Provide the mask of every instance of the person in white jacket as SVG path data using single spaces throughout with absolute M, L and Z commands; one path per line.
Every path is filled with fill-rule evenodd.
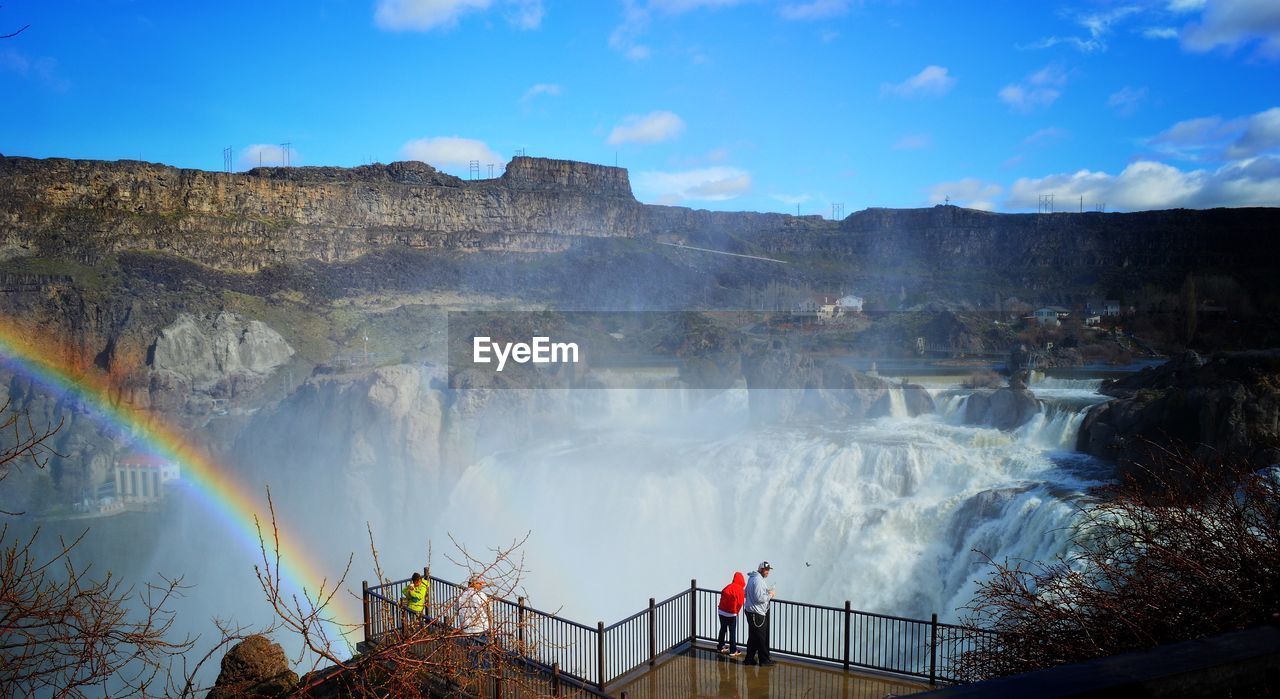
M 769 605 L 775 593 L 766 586 L 765 580 L 773 569 L 769 561 L 762 561 L 755 571 L 749 574 L 745 592 L 745 606 L 748 635 L 744 664 L 767 666 L 775 664 L 769 657 Z
M 468 582 L 468 588 L 458 596 L 454 603 L 455 626 L 464 633 L 471 635 L 485 634 L 490 630 L 492 622 L 491 618 L 490 599 L 483 589 L 484 583 L 480 577 L 474 576 Z
M 489 665 L 485 651 L 489 639 L 488 635 L 492 626 L 491 598 L 483 591 L 484 581 L 480 576 L 473 576 L 468 581 L 468 587 L 454 601 L 452 608 L 455 627 L 465 635 L 461 642 L 466 651 L 469 664 L 474 668 L 487 669 Z

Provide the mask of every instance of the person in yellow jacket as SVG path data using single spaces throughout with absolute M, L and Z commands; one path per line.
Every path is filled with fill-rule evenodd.
M 425 579 L 420 573 L 415 572 L 412 576 L 410 582 L 403 591 L 401 598 L 403 606 L 410 612 L 419 616 L 423 615 L 427 600 L 430 584 L 429 580 Z

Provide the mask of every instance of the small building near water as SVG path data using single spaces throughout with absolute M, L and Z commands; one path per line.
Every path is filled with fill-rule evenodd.
M 159 502 L 164 496 L 163 484 L 180 478 L 180 469 L 178 463 L 149 454 L 133 453 L 119 459 L 114 467 L 115 493 L 117 499 L 126 504 Z

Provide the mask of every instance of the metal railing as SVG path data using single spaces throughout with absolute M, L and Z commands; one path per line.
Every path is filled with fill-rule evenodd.
M 716 613 L 720 591 L 698 587 L 694 580 L 688 589 L 659 602 L 651 598 L 647 608 L 609 626 L 599 621 L 594 628 L 526 605 L 524 600 L 493 600 L 493 626 L 511 631 L 502 643 L 531 668 L 554 678 L 555 686 L 601 695 L 611 684 L 670 653 L 681 651 L 699 641 L 715 642 L 719 627 Z M 933 684 L 959 682 L 955 663 L 960 656 L 996 639 L 996 634 L 938 622 L 936 613 L 928 621 L 854 610 L 847 600 L 842 608 L 776 599 L 770 603 L 770 652 L 839 666 L 845 670 L 866 669 L 926 680 Z M 365 641 L 372 642 L 394 629 L 408 613 L 397 604 L 407 579 L 372 587 L 364 586 Z M 430 576 L 428 617 L 443 614 L 465 588 L 454 583 Z M 737 631 L 738 645 L 746 645 L 745 625 L 740 614 Z

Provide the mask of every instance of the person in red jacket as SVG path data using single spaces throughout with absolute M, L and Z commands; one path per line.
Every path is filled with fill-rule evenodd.
M 732 582 L 722 590 L 718 606 L 718 613 L 719 627 L 717 652 L 736 658 L 742 655 L 736 644 L 736 631 L 738 616 L 744 605 L 746 582 L 742 572 L 735 572 Z M 729 647 L 725 647 L 726 633 L 729 640 Z

